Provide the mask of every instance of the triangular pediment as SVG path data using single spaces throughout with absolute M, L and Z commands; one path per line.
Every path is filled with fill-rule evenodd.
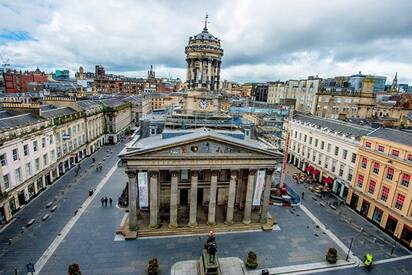
M 162 157 L 166 158 L 171 157 L 175 158 L 178 157 L 230 157 L 263 157 L 280 159 L 282 155 L 268 148 L 257 141 L 253 141 L 243 140 L 231 137 L 226 137 L 222 135 L 209 135 L 191 138 L 189 135 L 186 137 L 173 138 L 169 140 L 163 140 L 156 145 L 144 147 L 144 142 L 141 143 L 142 147 L 133 148 L 123 156 L 127 158 L 156 157 Z

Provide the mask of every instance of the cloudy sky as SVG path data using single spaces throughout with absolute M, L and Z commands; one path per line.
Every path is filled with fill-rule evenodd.
M 185 59 L 184 50 L 188 37 L 202 31 L 205 11 L 209 14 L 209 31 L 221 39 L 224 50 L 222 69 L 223 78 L 241 82 L 296 79 L 314 75 L 324 77 L 353 74 L 359 72 L 388 76 L 389 83 L 397 71 L 401 82 L 412 83 L 412 0 L 406 0 L 244 0 L 206 1 L 184 0 L 177 1 L 89 0 L 52 1 L 48 0 L 0 0 L 0 54 L 11 63 L 12 67 L 33 69 L 37 66 L 46 71 L 51 71 L 57 68 L 67 68 L 74 72 L 81 66 L 92 72 L 96 63 L 106 67 L 106 71 L 134 76 L 144 76 L 148 67 L 153 64 L 158 76 L 168 76 L 185 78 Z

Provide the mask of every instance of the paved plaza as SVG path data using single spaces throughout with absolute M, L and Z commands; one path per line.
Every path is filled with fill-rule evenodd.
M 104 170 L 101 174 L 86 168 L 89 164 L 86 160 L 82 166 L 85 170 L 79 179 L 70 172 L 57 182 L 44 194 L 22 210 L 15 221 L 1 233 L 2 260 L 0 266 L 0 274 L 10 274 L 16 266 L 23 272 L 26 263 L 30 261 L 35 263 L 61 231 L 77 209 L 87 197 L 87 190 L 96 187 L 112 168 L 113 173 L 108 179 L 87 207 L 79 214 L 79 218 L 61 242 L 57 242 L 50 255 L 43 255 L 44 266 L 39 274 L 65 274 L 70 263 L 79 263 L 83 274 L 146 274 L 146 265 L 150 258 L 157 257 L 160 261 L 162 274 L 169 274 L 173 264 L 180 261 L 193 260 L 200 258 L 201 250 L 206 240 L 206 236 L 195 236 L 150 238 L 125 241 L 114 234 L 124 218 L 125 211 L 115 206 L 102 207 L 100 201 L 101 196 L 111 197 L 116 201 L 128 178 L 121 167 L 117 168 L 117 158 L 115 153 L 121 149 L 122 145 L 112 147 L 114 152 L 105 162 Z M 344 260 L 346 253 L 319 225 L 298 206 L 293 208 L 285 208 L 277 206 L 270 206 L 270 213 L 276 217 L 279 226 L 270 232 L 253 232 L 217 234 L 218 257 L 237 257 L 245 260 L 248 251 L 253 250 L 258 254 L 259 268 L 276 268 L 325 262 L 324 257 L 328 248 L 337 247 L 340 260 Z M 351 238 L 355 237 L 353 248 L 356 256 L 361 257 L 365 251 L 373 251 L 378 261 L 411 254 L 405 249 L 397 245 L 391 256 L 391 239 L 345 206 L 340 206 L 336 211 L 322 207 L 307 194 L 302 204 L 341 241 L 348 247 Z M 58 210 L 45 222 L 38 221 L 46 211 L 45 204 L 53 197 L 57 198 Z M 377 271 L 383 272 L 386 265 L 391 271 L 398 267 L 402 271 L 412 259 L 381 264 L 376 266 Z M 36 216 L 36 223 L 23 233 L 19 233 L 20 228 L 31 216 Z M 287 176 L 288 183 L 299 192 L 310 192 L 302 185 L 297 186 Z M 356 268 L 347 268 L 332 272 L 353 272 L 363 272 Z M 96 159 L 106 157 L 106 147 L 96 154 Z M 9 237 L 13 237 L 13 244 L 8 247 L 7 242 Z M 376 234 L 377 240 L 370 239 L 370 234 Z M 363 227 L 365 231 L 359 232 L 359 227 Z

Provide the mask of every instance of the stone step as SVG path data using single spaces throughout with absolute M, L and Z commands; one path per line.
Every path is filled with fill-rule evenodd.
M 184 235 L 199 234 L 206 234 L 212 229 L 216 232 L 239 232 L 251 230 L 257 230 L 261 229 L 261 224 L 253 224 L 247 225 L 241 224 L 235 225 L 230 226 L 212 227 L 205 226 L 189 227 L 181 227 L 174 229 L 161 229 L 147 230 L 143 229 L 138 231 L 138 237 L 166 236 Z

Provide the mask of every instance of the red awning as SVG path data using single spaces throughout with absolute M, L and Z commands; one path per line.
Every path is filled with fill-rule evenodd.
M 308 168 L 307 166 L 305 171 L 310 172 L 315 169 L 313 167 L 309 165 Z
M 329 177 L 326 178 L 322 181 L 327 184 L 331 184 L 333 182 L 333 178 Z
M 315 169 L 311 171 L 312 174 L 316 176 L 316 175 L 320 174 L 320 171 Z

